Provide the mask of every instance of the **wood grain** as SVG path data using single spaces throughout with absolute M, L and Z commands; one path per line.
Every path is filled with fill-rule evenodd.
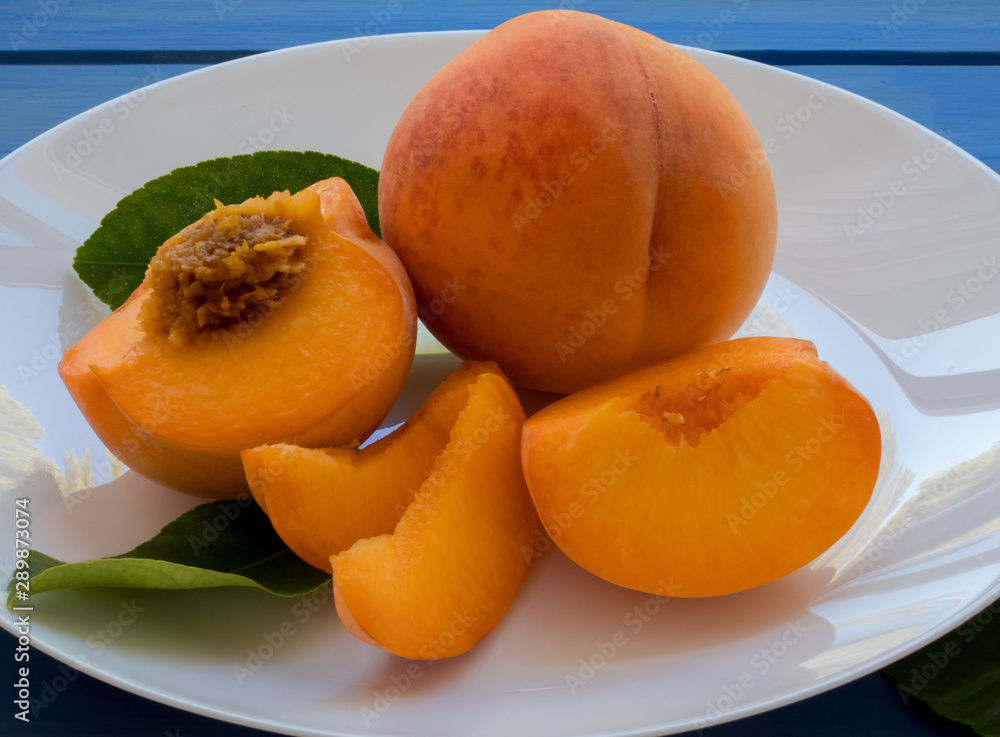
M 0 5 L 0 52 L 99 49 L 272 49 L 345 37 L 438 30 L 491 28 L 516 15 L 543 8 L 575 8 L 625 22 L 673 42 L 724 51 L 754 49 L 920 51 L 1000 51 L 1000 4 L 993 0 L 797 0 L 629 0 L 513 0 L 483 3 L 460 0 L 280 0 L 181 0 L 133 1 L 5 0 Z

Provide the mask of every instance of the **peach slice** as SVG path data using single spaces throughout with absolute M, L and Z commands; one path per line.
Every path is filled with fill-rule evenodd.
M 311 449 L 289 444 L 267 445 L 244 451 L 242 457 L 245 474 L 255 499 L 268 515 L 275 529 L 293 552 L 315 567 L 332 572 L 330 556 L 347 549 L 360 539 L 391 533 L 420 486 L 426 479 L 436 457 L 448 443 L 450 433 L 468 400 L 470 388 L 488 368 L 485 364 L 466 363 L 434 391 L 421 408 L 401 427 L 364 448 L 333 448 Z
M 552 404 L 526 421 L 522 438 L 522 462 L 529 489 L 549 536 L 569 557 L 593 573 L 619 585 L 654 593 L 668 585 L 677 597 L 695 597 L 728 594 L 770 582 L 807 564 L 846 533 L 867 505 L 877 477 L 881 453 L 880 430 L 871 406 L 851 385 L 819 358 L 808 341 L 772 338 L 747 338 L 710 346 L 603 383 Z
M 448 436 L 436 455 L 422 454 L 422 473 L 426 476 L 392 533 L 366 538 L 331 556 L 337 612 L 347 628 L 357 637 L 403 657 L 427 660 L 463 654 L 495 627 L 513 600 L 528 568 L 539 523 L 520 469 L 519 444 L 524 413 L 511 386 L 492 364 L 464 368 L 445 383 L 464 382 L 465 396 Z M 410 482 L 396 465 L 390 471 L 401 476 L 401 486 Z M 432 416 L 438 411 L 430 406 L 423 417 Z M 268 506 L 274 511 L 269 489 Z

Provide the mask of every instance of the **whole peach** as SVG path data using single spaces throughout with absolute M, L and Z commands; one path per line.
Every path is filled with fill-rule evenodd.
M 535 12 L 507 21 L 474 43 L 429 80 L 404 110 L 384 154 L 379 190 L 383 237 L 398 254 L 412 280 L 424 323 L 439 340 L 464 359 L 495 360 L 514 383 L 546 391 L 570 392 L 641 365 L 728 338 L 749 314 L 766 282 L 773 259 L 777 225 L 775 193 L 766 153 L 745 112 L 719 80 L 684 52 L 640 30 L 587 13 L 560 10 Z

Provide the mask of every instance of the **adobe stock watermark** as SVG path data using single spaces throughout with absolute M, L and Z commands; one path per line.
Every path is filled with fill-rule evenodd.
M 687 383 L 683 393 L 686 403 L 691 406 L 700 401 L 711 391 L 715 388 L 719 375 L 728 371 L 739 365 L 746 351 L 744 344 L 738 341 L 730 344 L 725 350 L 713 350 L 711 359 L 697 377 Z
M 224 189 L 237 177 L 241 175 L 244 169 L 238 158 L 226 157 L 223 161 L 223 167 L 211 167 L 207 173 L 210 181 L 203 185 L 191 188 L 187 193 L 186 202 L 179 206 L 184 222 L 194 223 L 214 209 L 214 201 L 218 192 Z
M 368 355 L 360 366 L 353 367 L 348 377 L 356 396 L 360 396 L 363 391 L 373 383 L 407 350 L 412 351 L 412 343 L 409 334 L 404 331 L 387 345 L 380 345 L 375 355 Z
M 848 570 L 860 575 L 874 568 L 883 558 L 907 533 L 917 523 L 917 518 L 908 510 L 900 518 L 894 519 L 880 531 L 861 557 L 854 561 Z M 938 498 L 948 493 L 962 477 L 963 473 L 958 466 L 950 465 L 948 471 L 935 477 L 929 485 L 921 487 L 921 492 L 929 498 Z
M 75 318 L 67 321 L 45 335 L 45 342 L 31 350 L 28 355 L 17 367 L 18 375 L 23 385 L 27 386 L 51 367 L 62 361 L 63 351 L 67 350 L 100 321 L 100 314 L 96 307 L 96 302 L 80 301 L 74 311 Z
M 866 205 L 857 207 L 857 216 L 853 222 L 843 222 L 843 231 L 849 243 L 853 244 L 868 232 L 915 183 L 941 158 L 941 154 L 949 149 L 951 143 L 939 134 L 932 144 L 909 157 L 901 164 L 899 177 L 895 178 L 883 189 L 873 191 L 871 201 Z M 953 137 L 949 127 L 948 136 Z
M 308 594 L 301 596 L 292 607 L 290 612 L 291 616 L 283 621 L 273 630 L 262 633 L 260 642 L 256 646 L 247 648 L 245 661 L 232 665 L 232 671 L 238 685 L 243 685 L 247 679 L 258 673 L 301 629 L 318 612 L 333 599 L 332 587 L 324 586 Z
M 36 695 L 32 695 L 27 701 L 27 708 L 30 712 L 30 717 L 38 717 L 42 711 L 55 703 L 60 696 L 68 690 L 71 684 L 75 682 L 80 675 L 80 670 L 65 663 L 60 663 L 57 667 L 58 673 L 50 678 L 43 681 Z M 75 662 L 82 664 L 89 662 L 86 657 L 78 657 Z M 27 717 L 22 721 L 30 721 Z M 24 705 L 18 703 L 19 707 Z
M 436 126 L 422 140 L 412 142 L 404 160 L 399 166 L 397 171 L 383 172 L 382 176 L 388 176 L 398 180 L 407 179 L 431 163 L 442 141 L 460 132 L 466 122 L 482 105 L 485 101 L 498 94 L 499 86 L 495 83 L 489 87 L 478 83 L 469 95 L 464 96 L 455 108 L 446 111 L 440 125 Z M 475 176 L 485 177 L 485 169 L 474 171 Z
M 248 485 L 253 492 L 266 492 L 266 486 L 280 478 L 296 456 L 292 445 L 283 444 L 276 459 L 272 459 L 260 469 L 248 473 Z
M 580 657 L 574 670 L 564 675 L 564 681 L 569 689 L 571 695 L 575 696 L 579 690 L 589 683 L 619 654 L 631 643 L 633 637 L 639 634 L 648 623 L 676 596 L 680 589 L 672 580 L 668 582 L 660 579 L 656 593 L 642 604 L 636 606 L 623 616 L 621 628 L 612 633 L 607 639 L 595 642 L 593 652 L 589 657 Z
M 382 8 L 370 10 L 371 20 L 366 21 L 364 26 L 354 25 L 355 38 L 341 45 L 342 54 L 347 62 L 351 63 L 354 56 L 360 53 L 369 46 L 372 37 L 383 34 L 394 18 L 404 10 L 401 0 L 389 0 Z
M 227 15 L 231 14 L 233 12 L 243 4 L 244 0 L 213 0 L 212 5 L 219 20 L 224 21 Z
M 614 297 L 608 297 L 595 309 L 589 309 L 585 311 L 583 320 L 568 329 L 566 341 L 558 341 L 552 346 L 563 364 L 606 324 L 610 317 L 617 313 L 623 303 L 627 302 L 636 294 L 640 292 L 654 273 L 661 269 L 672 255 L 660 246 L 649 251 L 650 260 L 648 265 L 640 265 L 630 273 L 617 280 L 613 286 Z
M 567 166 L 562 169 L 556 178 L 536 186 L 536 192 L 533 197 L 524 199 L 519 211 L 511 214 L 510 218 L 516 232 L 520 235 L 524 228 L 532 224 L 562 196 L 574 183 L 578 175 L 582 174 L 607 150 L 608 146 L 618 140 L 621 134 L 621 130 L 617 123 L 609 119 L 605 119 L 605 124 L 599 134 L 570 153 Z
M 973 274 L 955 285 L 946 293 L 945 300 L 949 307 L 938 308 L 930 318 L 917 320 L 916 333 L 903 341 L 897 348 L 887 352 L 888 357 L 898 366 L 902 367 L 917 356 L 923 348 L 927 346 L 937 332 L 952 322 L 953 318 L 978 296 L 986 286 L 990 284 L 1000 271 L 1000 262 L 996 253 L 988 257 L 983 256 Z
M 449 441 L 446 454 L 440 457 L 444 460 L 436 461 L 426 473 L 418 486 L 409 490 L 407 503 L 396 502 L 393 507 L 397 518 L 402 518 L 412 501 L 414 496 L 423 485 L 427 484 L 440 488 L 459 471 L 460 465 L 468 463 L 480 448 L 484 446 L 492 436 L 504 429 L 514 418 L 503 405 L 489 408 L 485 421 L 469 435 Z
M 630 449 L 620 449 L 615 452 L 614 459 L 609 466 L 583 483 L 578 492 L 579 501 L 572 501 L 563 512 L 557 512 L 546 520 L 546 530 L 538 529 L 532 546 L 522 545 L 521 552 L 528 566 L 545 552 L 582 517 L 590 510 L 604 494 L 616 484 L 639 459 Z
M 170 393 L 156 393 L 153 410 L 143 426 L 135 425 L 127 428 L 118 436 L 118 442 L 134 454 L 140 449 L 148 434 L 155 434 L 163 422 L 168 421 L 177 414 L 177 398 Z
M 738 14 L 746 11 L 751 6 L 751 0 L 738 0 L 732 8 L 726 8 L 719 12 L 716 17 L 702 22 L 703 29 L 695 36 L 688 35 L 685 39 L 685 43 L 693 49 L 692 57 L 697 57 L 699 52 L 708 48 L 723 35 L 727 27 L 737 20 Z
M 280 108 L 272 107 L 272 114 L 267 124 L 263 126 L 254 134 L 249 136 L 238 144 L 237 149 L 238 154 L 249 154 L 266 148 L 275 140 L 276 136 L 286 129 L 289 123 L 298 117 L 294 114 L 289 112 L 286 105 Z
M 782 315 L 789 311 L 794 304 L 800 299 L 800 293 L 787 286 L 776 289 L 776 295 L 770 304 L 759 304 L 750 317 L 733 337 L 749 337 L 767 335 L 778 323 Z
M 189 535 L 188 542 L 196 557 L 200 556 L 202 550 L 211 546 L 231 525 L 242 513 L 242 511 L 254 504 L 252 494 L 243 491 L 234 500 L 218 502 L 219 513 L 209 520 L 205 521 L 199 535 Z
M 44 336 L 45 342 L 30 351 L 27 357 L 20 362 L 17 367 L 18 375 L 25 387 L 62 359 L 64 352 L 102 320 L 106 311 L 103 305 L 93 296 L 87 296 L 77 303 L 73 311 L 74 316 Z M 118 269 L 106 283 L 105 290 L 111 294 L 119 294 L 123 289 L 132 290 L 132 283 L 128 274 Z
M 7 40 L 14 52 L 20 51 L 22 47 L 26 46 L 39 35 L 52 19 L 59 15 L 63 6 L 70 4 L 72 0 L 38 0 L 36 4 L 38 10 L 28 14 L 22 14 L 19 19 L 20 23 L 19 27 L 15 24 L 18 32 L 8 31 Z
M 448 443 L 448 456 L 441 464 L 435 464 L 428 476 L 426 482 L 438 487 L 442 487 L 447 479 L 459 471 L 459 464 L 467 464 L 480 448 L 484 446 L 492 436 L 499 432 L 513 421 L 513 417 L 502 404 L 489 409 L 486 419 L 471 434 L 460 437 Z
M 239 155 L 253 153 L 271 145 L 281 133 L 291 127 L 292 122 L 298 119 L 298 114 L 288 110 L 287 104 L 280 107 L 271 107 L 269 120 L 254 133 L 241 140 L 234 149 L 233 155 L 222 160 L 223 166 L 211 167 L 207 173 L 209 181 L 202 185 L 190 188 L 185 202 L 180 208 L 186 222 L 194 223 L 213 210 L 218 193 L 227 189 L 234 180 L 244 175 L 245 169 Z M 311 257 L 321 262 L 326 257 L 316 255 Z M 265 315 L 259 315 L 251 319 L 258 320 Z M 248 337 L 250 333 L 243 333 L 242 339 Z M 257 326 L 250 326 L 253 330 Z
M 126 629 L 135 623 L 140 613 L 144 612 L 145 608 L 137 605 L 133 598 L 130 602 L 120 601 L 120 612 L 102 628 L 98 629 L 95 633 L 86 640 L 86 644 L 95 651 L 95 655 L 101 654 L 119 638 L 123 635 Z
M 372 701 L 358 710 L 366 727 L 370 727 L 380 717 L 426 674 L 427 670 L 438 662 L 477 619 L 466 609 L 460 612 L 456 611 L 452 614 L 449 625 L 436 636 L 418 648 L 418 655 L 424 660 L 421 662 L 409 661 L 402 673 L 389 675 L 390 684 L 381 689 L 372 692 Z
M 813 435 L 787 452 L 784 458 L 784 467 L 775 470 L 770 479 L 757 482 L 755 491 L 751 494 L 740 498 L 738 513 L 728 512 L 725 519 L 734 534 L 751 522 L 764 507 L 779 494 L 782 488 L 790 483 L 794 475 L 804 469 L 806 465 L 820 454 L 824 446 L 835 438 L 845 425 L 844 418 L 836 414 L 823 419 Z
M 91 650 L 94 657 L 98 657 L 112 646 L 138 619 L 145 610 L 133 599 L 129 601 L 122 600 L 119 605 L 119 612 L 103 626 L 86 639 L 86 644 Z M 27 704 L 31 717 L 37 717 L 42 711 L 55 703 L 61 695 L 67 691 L 80 675 L 81 670 L 67 663 L 61 663 L 57 666 L 58 674 L 41 682 L 37 695 L 32 694 Z M 77 665 L 86 666 L 92 662 L 89 656 L 80 654 L 72 658 Z
M 59 181 L 79 167 L 90 156 L 111 136 L 120 124 L 124 121 L 140 106 L 147 96 L 146 86 L 167 78 L 168 74 L 161 70 L 160 65 L 152 66 L 146 65 L 146 73 L 142 78 L 137 88 L 116 100 L 110 107 L 110 114 L 103 117 L 91 127 L 83 127 L 76 142 L 65 146 L 65 154 L 60 162 L 53 157 L 50 161 L 50 165 Z
M 954 631 L 954 637 L 947 637 L 937 646 L 932 647 L 923 657 L 923 663 L 914 666 L 909 670 L 910 680 L 905 683 L 897 683 L 897 692 L 905 705 L 913 697 L 920 698 L 921 692 L 946 671 L 953 661 L 969 648 L 980 634 L 1000 616 L 1000 601 L 997 601 Z
M 468 285 L 463 283 L 456 277 L 449 277 L 444 279 L 443 286 L 437 295 L 425 305 L 418 308 L 418 316 L 427 325 L 437 320 L 446 310 L 452 304 L 468 289 Z
M 284 296 L 275 303 L 258 303 L 252 306 L 234 323 L 219 330 L 218 335 L 230 353 L 234 352 L 248 340 L 265 322 L 269 317 L 282 308 L 284 300 L 303 286 L 320 265 L 330 258 L 331 252 L 322 248 L 316 248 L 301 263 L 302 268 L 297 271 L 287 273 L 280 287 Z
M 92 461 L 89 447 L 81 460 L 68 451 L 64 457 L 66 486 L 63 490 L 64 495 L 62 500 L 67 513 L 71 515 L 92 496 L 96 487 L 120 477 L 125 469 L 123 463 L 105 448 L 105 459 Z
M 774 135 L 761 139 L 762 147 L 751 152 L 738 164 L 731 165 L 728 178 L 716 182 L 716 188 L 724 199 L 740 190 L 763 166 L 769 166 L 769 156 L 774 156 L 781 150 L 782 146 L 793 138 L 797 132 L 810 122 L 813 118 L 835 94 L 834 88 L 821 82 L 815 82 L 810 87 L 810 93 L 800 105 L 779 117 L 774 124 Z
M 704 729 L 718 723 L 741 702 L 756 685 L 759 679 L 765 676 L 785 657 L 790 653 L 809 631 L 808 627 L 802 624 L 801 620 L 786 621 L 784 632 L 770 644 L 762 648 L 749 659 L 748 668 L 723 686 L 717 698 L 706 701 L 705 715 L 696 721 L 697 733 L 701 735 Z
M 903 0 L 903 2 L 892 5 L 891 12 L 887 18 L 880 19 L 876 24 L 884 40 L 888 40 L 889 36 L 896 32 L 910 20 L 928 0 Z
M 558 5 L 550 10 L 546 16 L 550 24 L 554 25 L 558 29 L 558 22 L 570 12 L 577 10 L 585 4 L 585 0 L 562 0 Z

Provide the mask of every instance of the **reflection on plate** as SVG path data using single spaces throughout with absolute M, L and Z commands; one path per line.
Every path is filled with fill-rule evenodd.
M 772 151 L 782 226 L 774 274 L 744 333 L 803 335 L 877 407 L 884 437 L 883 467 L 873 500 L 853 531 L 813 564 L 778 582 L 743 594 L 709 600 L 666 600 L 614 587 L 578 569 L 555 551 L 540 559 L 501 626 L 468 655 L 431 664 L 403 661 L 356 641 L 338 623 L 328 589 L 295 601 L 246 590 L 159 591 L 73 590 L 39 596 L 32 618 L 35 645 L 107 681 L 164 702 L 239 723 L 300 735 L 560 735 L 659 734 L 712 724 L 801 699 L 876 669 L 955 626 L 1000 594 L 1000 348 L 1000 291 L 992 287 L 1000 244 L 1000 179 L 951 144 L 877 105 L 805 78 L 728 56 L 702 52 L 698 57 L 732 89 Z M 0 383 L 7 388 L 0 425 L 3 498 L 30 496 L 34 546 L 58 557 L 72 560 L 125 551 L 195 502 L 127 472 L 120 476 L 57 379 L 59 349 L 96 323 L 102 312 L 69 267 L 74 250 L 122 195 L 177 166 L 238 152 L 267 128 L 270 148 L 327 150 L 377 167 L 395 120 L 422 82 L 480 34 L 464 32 L 375 38 L 354 54 L 341 41 L 260 55 L 169 80 L 122 101 L 97 108 L 52 130 L 0 162 L 0 307 L 4 315 Z M 404 419 L 456 362 L 424 334 L 414 373 L 388 425 Z M 83 146 L 88 130 L 111 130 L 98 145 Z M 803 109 L 809 119 L 794 128 L 782 122 Z M 64 501 L 63 489 L 99 484 Z

